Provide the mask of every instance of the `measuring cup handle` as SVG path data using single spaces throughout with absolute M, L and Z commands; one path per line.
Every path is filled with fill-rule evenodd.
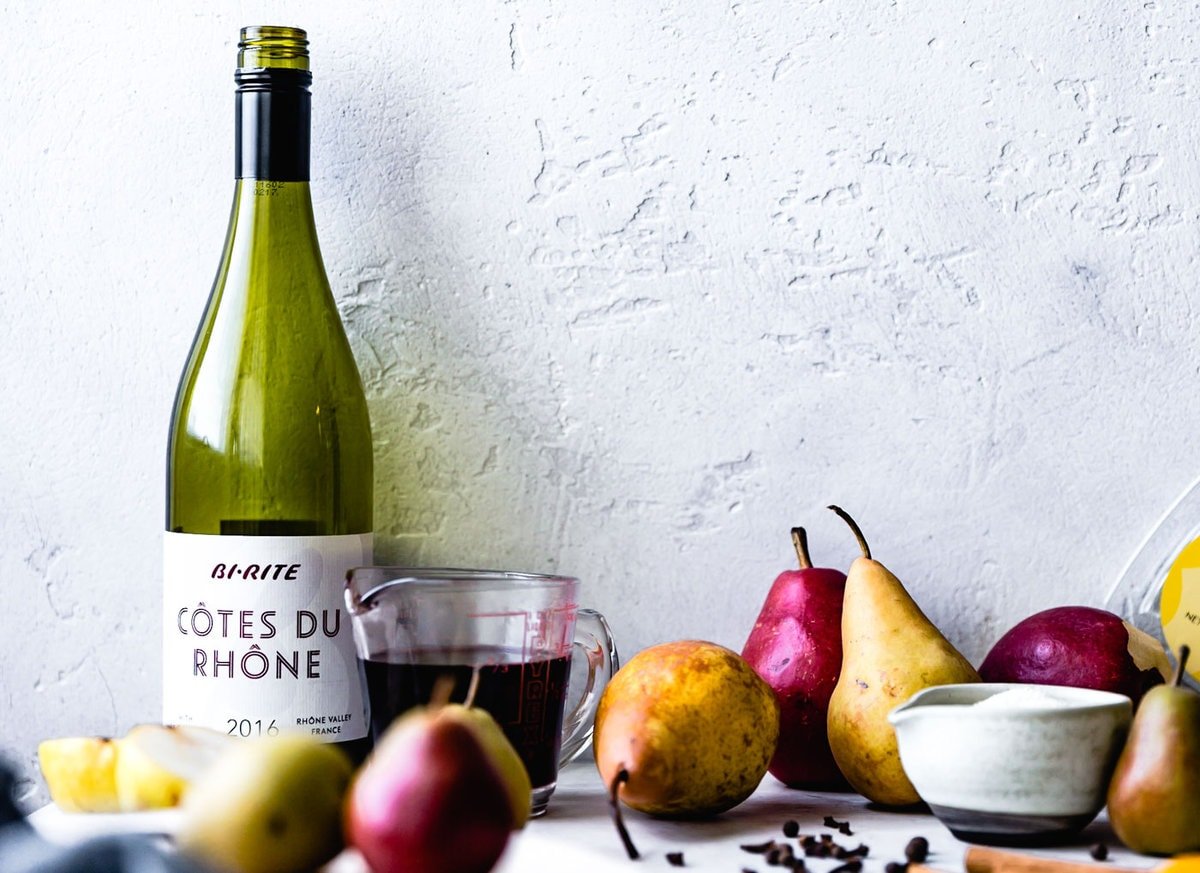
M 611 632 L 605 619 L 598 611 L 580 608 L 577 613 L 574 646 L 585 655 L 588 665 L 588 674 L 584 691 L 574 711 L 568 714 L 564 720 L 563 736 L 559 760 L 560 767 L 578 756 L 591 740 L 594 728 L 594 719 L 600 696 L 606 684 L 620 667 L 619 658 Z

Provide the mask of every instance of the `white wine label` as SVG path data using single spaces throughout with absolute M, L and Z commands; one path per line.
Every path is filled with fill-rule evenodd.
M 201 725 L 242 737 L 302 732 L 332 743 L 356 740 L 368 735 L 368 719 L 350 623 L 343 597 L 346 570 L 372 561 L 372 534 L 327 536 L 221 536 L 165 532 L 164 549 L 163 723 Z

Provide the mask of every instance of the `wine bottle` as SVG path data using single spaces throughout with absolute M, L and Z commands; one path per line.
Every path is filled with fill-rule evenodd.
M 164 577 L 163 723 L 204 725 L 239 737 L 301 731 L 358 750 L 368 732 L 364 698 L 342 593 L 346 569 L 372 560 L 373 464 L 369 417 L 362 384 L 329 286 L 318 245 L 309 186 L 311 80 L 305 31 L 286 27 L 242 28 L 236 83 L 235 183 L 232 213 L 216 278 L 177 390 L 169 436 Z

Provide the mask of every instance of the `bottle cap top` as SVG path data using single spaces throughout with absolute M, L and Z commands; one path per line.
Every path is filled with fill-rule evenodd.
M 250 26 L 241 29 L 239 46 L 238 69 L 262 69 L 266 68 L 283 69 L 309 70 L 308 41 L 306 31 L 300 28 L 277 26 Z

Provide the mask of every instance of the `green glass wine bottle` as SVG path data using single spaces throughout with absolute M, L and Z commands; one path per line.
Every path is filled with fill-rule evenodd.
M 286 27 L 251 27 L 242 29 L 236 83 L 235 184 L 232 214 L 216 278 L 177 390 L 169 436 L 164 576 L 163 723 L 205 725 L 240 737 L 300 731 L 356 749 L 368 732 L 364 701 L 342 589 L 347 568 L 370 562 L 372 554 L 373 466 L 370 426 L 362 383 L 337 311 L 318 246 L 309 185 L 311 82 L 305 31 Z

